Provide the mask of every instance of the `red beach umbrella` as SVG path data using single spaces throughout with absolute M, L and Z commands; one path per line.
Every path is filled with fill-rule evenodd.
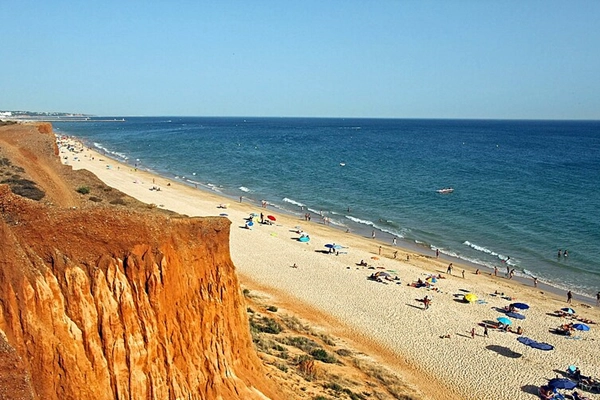
M 268 219 L 272 221 L 276 221 L 276 217 L 271 215 L 268 215 L 267 218 Z

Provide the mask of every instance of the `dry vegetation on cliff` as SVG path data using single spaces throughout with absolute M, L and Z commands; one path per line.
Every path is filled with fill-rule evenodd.
M 401 400 L 412 400 L 416 399 L 414 390 L 407 385 L 392 371 L 380 365 L 367 355 L 348 346 L 341 339 L 332 337 L 322 330 L 307 323 L 269 303 L 268 297 L 244 288 L 252 338 L 259 355 L 268 369 L 270 378 L 276 381 L 283 390 L 289 392 L 289 398 L 317 400 L 329 400 L 338 399 L 361 400 L 373 399 L 380 400 L 394 399 Z

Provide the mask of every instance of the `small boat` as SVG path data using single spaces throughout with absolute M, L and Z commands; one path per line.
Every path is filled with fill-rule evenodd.
M 340 166 L 344 166 L 347 165 L 343 162 L 340 162 L 339 164 Z
M 453 192 L 455 190 L 452 188 L 444 188 L 442 189 L 438 189 L 437 192 L 441 194 L 448 194 Z

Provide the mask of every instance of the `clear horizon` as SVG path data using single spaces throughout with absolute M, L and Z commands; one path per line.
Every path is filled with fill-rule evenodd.
M 403 1 L 366 2 L 349 0 L 341 7 L 332 2 L 307 1 L 301 4 L 260 1 L 247 4 L 176 1 L 168 4 L 152 1 L 137 5 L 112 1 L 85 5 L 69 0 L 41 4 L 28 1 L 11 2 L 0 30 L 6 61 L 0 65 L 0 109 L 68 112 L 110 116 L 182 116 L 344 118 L 575 120 L 600 120 L 600 80 L 596 77 L 600 66 L 600 28 L 596 22 L 600 12 L 600 2 L 584 1 L 575 2 L 547 1 L 488 3 L 465 1 L 426 3 Z

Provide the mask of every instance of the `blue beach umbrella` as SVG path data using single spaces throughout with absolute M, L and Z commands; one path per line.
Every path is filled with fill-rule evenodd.
M 577 383 L 566 378 L 554 378 L 550 380 L 549 379 L 548 386 L 549 386 L 553 388 L 560 389 L 568 389 L 566 390 L 574 389 L 577 385 Z
M 517 313 L 513 312 L 508 312 L 510 313 L 506 313 L 506 315 L 512 318 L 521 320 L 525 319 L 525 316 L 522 314 Z
M 577 323 L 573 325 L 573 328 L 577 330 L 584 331 L 589 331 L 590 329 L 591 328 L 587 325 L 581 323 Z
M 518 309 L 525 310 L 530 308 L 530 306 L 524 303 L 515 303 L 511 304 L 512 307 Z
M 571 308 L 565 307 L 566 308 L 561 308 L 561 311 L 563 311 L 569 314 L 575 314 L 575 310 Z
M 548 351 L 554 349 L 554 346 L 551 345 L 547 343 L 538 342 L 534 340 L 527 337 L 521 336 L 517 338 L 518 341 L 523 344 L 529 346 L 533 348 L 538 349 L 545 351 Z
M 511 325 L 512 323 L 513 322 L 509 319 L 505 317 L 498 317 L 497 320 L 501 323 L 505 325 Z

